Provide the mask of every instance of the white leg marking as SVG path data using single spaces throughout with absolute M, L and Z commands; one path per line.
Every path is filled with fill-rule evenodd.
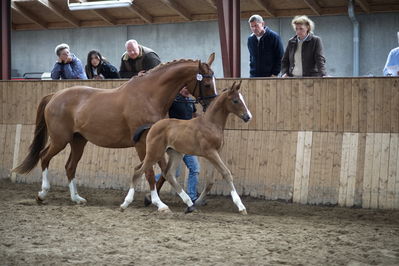
M 130 205 L 134 198 L 134 194 L 135 192 L 134 188 L 130 188 L 126 197 L 125 198 L 124 202 L 123 203 L 120 207 L 123 209 L 125 209 Z
M 79 204 L 84 203 L 86 203 L 86 200 L 78 195 L 77 188 L 75 181 L 75 179 L 73 179 L 69 184 L 71 198 L 73 202 L 75 202 Z
M 42 200 L 44 200 L 47 194 L 50 189 L 50 184 L 47 177 L 48 173 L 48 169 L 46 168 L 42 173 L 42 187 L 41 185 L 42 190 L 38 193 L 38 197 Z
M 152 203 L 158 207 L 158 210 L 164 210 L 169 209 L 167 205 L 162 202 L 159 197 L 156 190 L 151 190 L 151 199 Z
M 189 207 L 193 206 L 193 203 L 190 197 L 186 194 L 184 190 L 183 190 L 179 193 L 178 194 L 181 198 L 186 205 L 187 203 L 188 208 Z
M 250 118 L 251 119 L 252 119 L 252 115 L 245 102 L 243 97 L 241 93 L 239 93 L 240 100 L 241 100 L 245 107 Z
M 240 198 L 238 194 L 234 189 L 232 192 L 231 190 L 231 194 L 233 201 L 238 208 L 240 212 L 246 209 L 244 205 L 242 203 Z

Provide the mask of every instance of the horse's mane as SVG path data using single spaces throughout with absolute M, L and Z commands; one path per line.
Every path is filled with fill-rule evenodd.
M 180 60 L 175 60 L 163 63 L 162 63 L 151 69 L 147 71 L 141 76 L 134 76 L 121 86 L 122 88 L 122 86 L 131 82 L 135 82 L 139 80 L 141 80 L 142 77 L 145 77 L 149 75 L 150 74 L 160 71 L 165 70 L 167 67 L 179 64 L 179 63 L 192 62 L 197 62 L 200 60 L 186 59 L 178 59 Z
M 190 62 L 198 62 L 198 60 L 188 59 L 178 59 L 180 60 L 175 60 L 164 63 L 162 63 L 151 69 L 144 73 L 146 74 L 143 75 L 151 74 L 149 73 L 160 71 L 167 67 L 181 63 Z

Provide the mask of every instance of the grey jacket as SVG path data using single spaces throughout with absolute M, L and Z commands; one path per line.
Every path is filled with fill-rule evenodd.
M 325 63 L 326 61 L 323 55 L 323 48 L 322 43 L 320 38 L 310 33 L 306 40 L 302 43 L 302 63 L 303 75 L 304 77 L 321 76 L 325 76 L 326 74 Z M 282 61 L 282 67 L 281 71 L 282 75 L 286 74 L 289 76 L 293 76 L 292 73 L 295 64 L 294 59 L 295 52 L 297 48 L 298 41 L 297 36 L 295 36 L 289 40 Z

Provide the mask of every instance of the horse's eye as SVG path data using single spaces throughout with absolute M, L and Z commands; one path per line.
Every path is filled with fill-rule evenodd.
M 234 99 L 232 100 L 234 104 L 238 104 L 240 102 L 236 99 Z

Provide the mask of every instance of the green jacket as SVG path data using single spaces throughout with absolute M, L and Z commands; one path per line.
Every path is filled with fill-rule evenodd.
M 119 73 L 121 78 L 130 78 L 134 76 L 138 75 L 139 72 L 143 70 L 148 71 L 156 66 L 161 63 L 159 56 L 151 49 L 143 46 L 139 46 L 140 52 L 139 56 L 135 59 L 131 59 L 126 52 L 122 55 L 121 59 L 121 63 Z

